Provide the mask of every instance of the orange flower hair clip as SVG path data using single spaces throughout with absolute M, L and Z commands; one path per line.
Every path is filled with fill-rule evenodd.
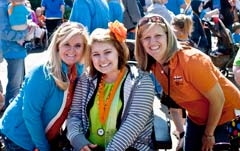
M 108 23 L 109 30 L 113 33 L 117 40 L 117 41 L 122 42 L 124 42 L 126 39 L 127 30 L 124 26 L 123 24 L 116 20 L 117 21 L 111 22 Z

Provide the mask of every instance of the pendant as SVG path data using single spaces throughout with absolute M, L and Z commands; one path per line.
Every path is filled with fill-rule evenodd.
M 105 133 L 103 128 L 99 128 L 97 131 L 97 133 L 99 136 L 103 136 L 104 134 Z

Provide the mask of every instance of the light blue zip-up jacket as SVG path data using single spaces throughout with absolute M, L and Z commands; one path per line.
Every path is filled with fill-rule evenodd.
M 27 53 L 26 49 L 17 43 L 16 41 L 23 39 L 27 33 L 27 29 L 26 31 L 16 31 L 12 30 L 10 24 L 9 25 L 8 10 L 8 0 L 1 0 L 0 3 L 0 51 L 4 52 L 3 53 L 3 57 L 9 59 L 16 59 L 25 58 L 27 54 Z
M 71 21 L 75 21 L 76 22 L 81 23 L 89 29 L 87 30 L 91 33 L 94 29 L 99 28 L 108 28 L 108 23 L 110 20 L 109 8 L 106 0 L 74 0 L 73 8 L 72 9 L 69 20 Z
M 0 131 L 11 140 L 16 144 L 23 148 L 32 151 L 36 147 L 41 151 L 49 151 L 49 146 L 48 141 L 45 134 L 45 130 L 50 121 L 58 112 L 61 106 L 63 101 L 64 91 L 57 87 L 55 82 L 45 66 L 41 65 L 30 72 L 25 78 L 22 88 L 17 96 L 4 112 L 4 114 L 0 120 Z M 79 77 L 83 70 L 83 65 L 79 65 L 77 69 Z M 64 74 L 67 74 L 67 66 L 63 63 L 63 68 Z

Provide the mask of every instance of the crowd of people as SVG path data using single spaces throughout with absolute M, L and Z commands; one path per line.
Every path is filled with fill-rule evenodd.
M 31 150 L 52 151 L 65 149 L 86 151 L 95 150 L 100 151 L 105 150 L 134 151 L 157 150 L 152 146 L 153 108 L 154 95 L 160 95 L 161 103 L 167 105 L 176 129 L 174 133 L 178 140 L 176 151 L 207 151 L 212 150 L 215 144 L 220 142 L 231 143 L 227 128 L 230 121 L 236 117 L 235 110 L 240 110 L 240 92 L 237 85 L 240 85 L 240 52 L 235 56 L 232 69 L 234 76 L 235 84 L 222 74 L 209 55 L 214 54 L 213 58 L 224 54 L 231 45 L 238 44 L 240 40 L 240 26 L 237 14 L 239 4 L 232 0 L 169 0 L 74 0 L 68 22 L 63 21 L 65 10 L 65 0 L 42 1 L 39 7 L 32 9 L 30 1 L 22 0 L 1 0 L 0 5 L 0 63 L 5 59 L 7 63 L 7 76 L 8 82 L 6 88 L 0 83 L 0 109 L 3 114 L 0 119 L 0 135 L 6 150 L 14 150 L 18 151 Z M 26 73 L 24 60 L 28 53 L 29 46 L 44 45 L 44 37 L 50 39 L 46 51 L 50 52 L 47 61 Z M 135 48 L 133 53 L 127 46 L 126 39 L 133 39 Z M 213 50 L 212 36 L 218 37 L 217 49 Z M 217 30 L 228 38 L 226 45 L 222 45 L 227 41 L 222 40 L 223 36 L 213 35 Z M 135 63 L 129 63 L 129 58 L 135 58 Z M 58 142 L 64 140 L 65 146 Z

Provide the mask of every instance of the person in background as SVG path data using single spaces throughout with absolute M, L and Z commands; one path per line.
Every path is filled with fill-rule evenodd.
M 236 23 L 232 24 L 232 28 L 233 32 L 232 35 L 232 39 L 234 44 L 239 44 L 240 42 L 240 23 L 238 22 L 234 22 Z
M 44 12 L 45 12 L 46 22 L 46 26 L 48 34 L 48 37 L 51 37 L 52 33 L 55 31 L 56 27 L 58 27 L 62 22 L 63 17 L 65 10 L 65 4 L 64 0 L 54 0 L 48 1 L 50 0 L 42 0 L 41 3 L 41 7 Z
M 124 7 L 122 3 L 122 0 L 107 0 L 109 8 L 110 16 L 110 21 L 112 21 L 112 22 L 116 20 L 120 21 L 118 22 L 123 22 L 123 17 Z
M 192 13 L 193 27 L 193 31 L 191 36 L 190 39 L 197 45 L 198 49 L 207 54 L 211 47 L 207 38 L 207 36 L 205 32 L 204 26 L 203 26 L 204 24 L 202 20 L 203 16 L 202 18 L 203 4 L 204 4 L 202 0 L 192 0 L 190 4 L 192 9 Z
M 72 102 L 72 99 L 77 77 L 81 75 L 84 67 L 83 68 L 84 55 L 87 50 L 88 33 L 84 26 L 78 23 L 66 22 L 60 26 L 54 33 L 50 44 L 47 50 L 49 53 L 49 58 L 46 63 L 43 64 L 36 67 L 25 76 L 24 82 L 19 94 L 13 99 L 12 103 L 8 106 L 0 120 L 0 130 L 6 146 L 6 150 L 27 151 L 39 150 L 42 151 L 54 151 L 59 150 L 58 145 L 55 141 L 60 137 L 64 137 L 64 129 L 61 128 L 66 118 Z
M 136 47 L 135 56 L 139 66 L 144 71 L 152 71 L 156 78 L 163 88 L 164 93 L 173 99 L 175 103 L 176 103 L 187 111 L 186 129 L 183 151 L 207 151 L 212 150 L 215 143 L 222 142 L 229 142 L 229 134 L 227 128 L 227 126 L 231 120 L 235 118 L 235 109 L 240 109 L 240 93 L 237 87 L 221 73 L 217 67 L 212 62 L 209 56 L 195 48 L 183 43 L 179 43 L 172 29 L 166 20 L 161 16 L 156 14 L 152 14 L 146 16 L 139 21 L 137 30 L 136 31 Z
M 219 16 L 222 21 L 227 28 L 231 31 L 232 31 L 232 27 L 231 29 L 233 22 L 234 24 L 234 12 L 235 2 L 239 0 L 208 0 L 204 5 L 204 9 L 209 8 L 211 10 L 218 9 L 220 11 Z
M 169 10 L 175 14 L 176 15 L 180 14 L 181 13 L 186 9 L 187 5 L 185 1 L 186 0 L 168 0 L 168 1 L 165 5 L 167 8 Z
M 98 28 L 93 31 L 90 36 L 90 50 L 88 53 L 88 63 L 87 70 L 79 79 L 77 83 L 70 112 L 67 120 L 68 138 L 75 150 L 88 151 L 86 150 L 108 151 L 112 150 L 121 151 L 143 151 L 150 150 L 152 129 L 153 125 L 153 110 L 154 90 L 152 81 L 148 73 L 140 71 L 135 65 L 128 65 L 127 63 L 129 51 L 125 42 L 126 38 L 126 30 L 124 25 L 116 21 L 109 23 L 109 29 Z
M 8 8 L 8 0 L 1 0 L 0 3 L 0 51 L 2 51 L 3 58 L 6 60 L 7 64 L 7 78 L 8 80 L 6 89 L 5 102 L 5 106 L 3 110 L 9 105 L 9 101 L 18 94 L 20 88 L 24 77 L 25 72 L 24 61 L 25 56 L 26 58 L 27 53 L 26 48 L 25 48 L 16 42 L 23 39 L 27 33 L 27 31 L 18 31 L 12 30 L 10 24 L 9 25 Z
M 127 39 L 135 39 L 135 30 L 137 23 L 141 17 L 141 15 L 138 5 L 137 0 L 122 0 L 123 4 L 125 9 L 124 10 L 123 23 L 124 25 L 127 29 Z
M 74 0 L 73 5 L 69 19 L 71 21 L 73 21 L 81 23 L 88 28 L 89 33 L 91 33 L 94 29 L 99 28 L 107 28 L 107 25 L 110 20 L 110 17 L 109 8 L 106 0 L 90 0 L 92 1 L 86 0 Z
M 193 23 L 192 18 L 188 15 L 183 14 L 179 14 L 177 15 L 173 18 L 171 23 L 172 27 L 177 39 L 179 42 L 188 44 L 193 47 L 195 47 L 197 48 L 196 44 L 190 39 L 193 29 Z
M 162 15 L 170 24 L 172 20 L 172 19 L 175 15 L 174 16 L 173 12 L 170 11 L 166 8 L 165 4 L 166 4 L 168 0 L 152 0 L 152 5 L 149 6 L 147 10 L 147 13 L 152 13 Z
M 35 13 L 37 18 L 37 22 L 36 22 L 40 28 L 46 28 L 46 24 L 45 21 L 46 23 L 46 18 L 43 14 L 42 8 L 41 7 L 37 7 L 35 11 Z
M 44 47 L 44 38 L 47 39 L 46 28 L 46 18 L 43 14 L 41 7 L 37 7 L 35 11 L 36 16 L 37 18 L 37 22 L 36 22 L 38 26 L 35 31 L 35 44 L 39 45 L 40 47 Z M 46 44 L 46 41 L 45 42 Z

